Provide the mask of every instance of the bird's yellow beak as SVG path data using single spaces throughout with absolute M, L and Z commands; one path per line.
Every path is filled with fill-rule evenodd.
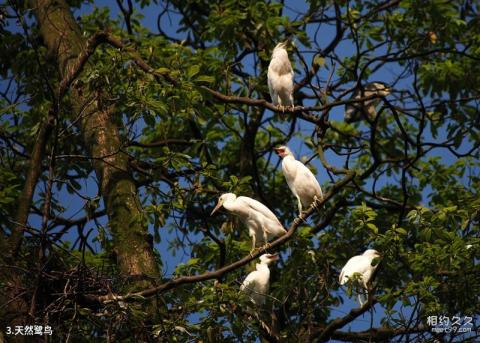
M 223 203 L 219 200 L 217 204 L 213 210 L 212 211 L 210 215 L 212 216 L 222 205 Z
M 285 156 L 285 148 L 281 147 L 277 148 L 275 148 L 273 149 L 278 156 L 282 158 Z

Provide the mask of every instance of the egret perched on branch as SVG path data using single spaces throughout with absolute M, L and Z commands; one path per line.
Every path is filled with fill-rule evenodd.
M 243 196 L 238 197 L 232 193 L 227 193 L 220 196 L 217 204 L 211 213 L 211 215 L 222 206 L 228 211 L 239 217 L 241 221 L 245 224 L 249 230 L 249 234 L 252 238 L 253 251 L 259 241 L 263 240 L 266 245 L 269 239 L 285 234 L 287 232 L 273 212 L 260 202 L 251 198 Z
M 374 272 L 378 266 L 378 262 L 375 266 L 372 266 L 372 263 L 375 258 L 379 258 L 380 256 L 379 252 L 373 249 L 367 249 L 362 255 L 358 255 L 353 257 L 349 259 L 345 266 L 343 267 L 339 277 L 339 281 L 342 286 L 350 280 L 358 280 L 360 286 L 366 290 L 368 295 L 369 284 L 371 280 L 372 276 Z M 360 305 L 363 306 L 363 304 L 359 292 L 358 298 Z
M 294 79 L 294 72 L 288 57 L 287 49 L 285 49 L 286 41 L 281 43 L 277 44 L 273 51 L 267 74 L 269 91 L 273 104 L 279 109 L 284 110 L 285 107 L 289 107 L 293 109 L 294 105 L 293 95 L 294 85 L 293 81 Z
M 302 205 L 305 207 L 309 207 L 317 199 L 322 199 L 323 195 L 321 188 L 317 180 L 311 171 L 301 162 L 295 159 L 293 154 L 287 146 L 281 146 L 273 150 L 282 158 L 282 169 L 288 185 L 295 197 L 297 198 L 298 204 L 299 215 L 302 215 Z
M 380 100 L 377 98 L 372 99 L 361 102 L 352 103 L 345 105 L 345 111 L 344 118 L 346 123 L 351 123 L 359 121 L 363 118 L 362 113 L 362 108 L 370 120 L 374 120 L 376 115 L 376 107 Z M 366 84 L 363 88 L 363 93 L 360 88 L 355 91 L 351 99 L 358 99 L 376 94 L 381 97 L 384 97 L 390 94 L 391 88 L 387 85 L 381 82 L 374 82 Z
M 269 290 L 269 285 L 270 271 L 268 265 L 274 261 L 278 260 L 278 254 L 264 254 L 260 256 L 260 263 L 256 264 L 256 270 L 249 273 L 241 285 L 240 290 L 246 293 L 257 306 L 262 306 L 265 302 L 265 297 Z

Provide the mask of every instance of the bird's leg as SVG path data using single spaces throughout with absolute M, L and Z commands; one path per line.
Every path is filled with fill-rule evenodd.
M 363 308 L 362 298 L 361 300 L 361 295 L 359 292 L 357 296 L 358 296 L 358 300 L 361 308 L 362 306 Z
M 301 200 L 299 196 L 297 196 L 297 204 L 299 213 L 298 217 L 294 219 L 294 223 L 297 225 L 299 225 L 303 222 L 305 222 L 304 218 L 302 216 L 303 214 L 302 209 L 302 205 Z
M 255 252 L 256 248 L 256 238 L 254 234 L 252 237 L 252 249 L 249 254 L 252 259 L 253 257 L 253 253 Z
M 297 225 L 300 225 L 303 221 L 305 224 L 305 221 L 303 217 L 303 213 L 302 213 L 299 215 L 300 216 L 294 219 L 294 223 Z
M 267 242 L 268 243 L 265 243 L 264 247 L 263 245 L 264 252 L 267 252 L 268 249 L 271 248 L 271 244 Z
M 320 211 L 320 209 L 317 204 L 317 200 L 321 200 L 323 198 L 318 198 L 315 194 L 311 207 L 315 208 L 319 213 Z
M 362 307 L 369 301 L 369 288 L 367 282 L 363 282 L 363 287 L 358 288 L 358 296 L 361 308 Z M 362 300 L 363 297 L 363 302 Z
M 364 282 L 365 286 L 365 293 L 367 302 L 371 301 L 370 300 L 370 295 L 375 292 L 372 291 L 375 289 L 375 288 L 373 284 L 372 276 L 370 276 L 370 278 L 366 281 Z
M 265 243 L 264 247 L 265 253 L 271 246 L 269 242 L 268 244 L 268 238 L 266 230 L 263 228 L 262 227 L 263 233 L 264 243 Z
M 318 201 L 316 200 L 319 200 L 317 196 L 315 194 L 313 199 L 312 206 L 313 207 L 318 210 L 318 206 L 316 202 Z
M 297 196 L 298 208 L 299 212 L 299 216 L 303 215 L 302 214 L 302 205 L 301 200 L 299 196 Z
M 289 99 L 290 106 L 289 107 L 288 106 L 289 110 L 294 111 L 295 109 L 294 101 L 293 96 L 293 94 L 290 94 Z

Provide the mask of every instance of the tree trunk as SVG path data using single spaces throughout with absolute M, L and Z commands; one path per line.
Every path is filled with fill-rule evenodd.
M 143 223 L 141 205 L 138 198 L 136 186 L 133 179 L 128 170 L 128 162 L 127 157 L 121 150 L 121 137 L 116 123 L 121 120 L 115 120 L 115 107 L 104 105 L 103 96 L 100 90 L 89 89 L 88 84 L 77 88 L 74 84 L 70 89 L 70 100 L 75 113 L 82 117 L 80 128 L 87 148 L 93 158 L 93 165 L 100 185 L 100 189 L 109 219 L 109 227 L 112 233 L 114 250 L 116 254 L 118 268 L 124 276 L 145 275 L 156 277 L 160 275 L 147 228 Z M 85 47 L 86 41 L 81 35 L 80 28 L 73 17 L 68 6 L 64 0 L 33 0 L 34 9 L 41 35 L 50 54 L 56 59 L 61 77 L 65 76 L 72 70 L 75 60 Z

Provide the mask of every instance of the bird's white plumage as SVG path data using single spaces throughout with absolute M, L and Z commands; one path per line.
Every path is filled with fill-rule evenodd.
M 276 255 L 265 254 L 260 256 L 260 263 L 256 265 L 256 270 L 248 274 L 241 286 L 240 290 L 246 293 L 257 306 L 263 305 L 265 301 L 265 297 L 269 290 L 269 286 L 270 270 L 268 266 L 272 261 L 277 259 L 271 257 Z
M 299 212 L 301 213 L 303 207 L 309 207 L 315 199 L 321 199 L 323 195 L 320 185 L 311 171 L 301 162 L 295 159 L 293 154 L 288 147 L 282 146 L 275 149 L 276 153 L 282 158 L 282 170 L 288 185 L 294 195 L 297 199 Z
M 273 104 L 277 106 L 286 107 L 293 107 L 294 103 L 293 97 L 294 83 L 293 84 L 294 76 L 294 72 L 288 57 L 287 51 L 285 48 L 286 43 L 280 43 L 273 49 L 272 58 L 269 65 L 267 74 L 269 91 Z
M 380 256 L 376 250 L 372 249 L 367 249 L 362 255 L 358 255 L 353 257 L 349 259 L 344 267 L 343 267 L 339 277 L 339 281 L 342 286 L 351 279 L 357 279 L 361 287 L 365 289 L 367 295 L 368 297 L 368 285 L 371 280 L 372 276 L 378 265 L 372 266 L 372 263 L 374 259 Z M 363 306 L 363 303 L 359 292 L 358 295 L 358 299 L 361 306 Z M 359 276 L 356 278 L 356 273 Z
M 362 286 L 366 289 L 368 288 L 367 285 L 370 281 L 373 274 L 378 265 L 372 266 L 372 262 L 374 258 L 379 257 L 379 253 L 373 249 L 367 249 L 362 255 L 358 255 L 353 257 L 349 259 L 344 267 L 343 267 L 339 277 L 339 281 L 341 285 L 347 283 L 350 279 L 354 278 L 355 273 L 361 274 L 359 276 L 359 280 Z
M 277 223 L 280 224 L 277 217 L 276 216 L 269 208 L 260 202 L 254 199 L 244 196 L 239 196 L 241 197 L 237 197 L 237 201 L 241 203 L 243 203 L 244 206 L 248 207 L 250 211 L 254 211 L 259 212 L 264 216 L 271 220 L 272 221 Z
M 375 98 L 363 102 L 353 103 L 345 105 L 345 111 L 344 116 L 345 122 L 350 123 L 356 122 L 362 120 L 362 107 L 365 112 L 370 120 L 374 120 L 376 115 L 376 107 L 379 103 L 379 99 Z M 387 96 L 390 92 L 390 88 L 386 85 L 380 82 L 373 82 L 365 85 L 363 89 L 363 93 L 359 88 L 354 93 L 351 99 L 359 99 L 365 97 L 371 96 L 377 94 L 382 97 Z
M 273 212 L 257 200 L 243 196 L 238 197 L 232 193 L 227 193 L 220 196 L 219 200 L 212 214 L 220 207 L 222 206 L 231 213 L 239 217 L 249 230 L 249 234 L 252 238 L 252 244 L 254 249 L 258 241 L 259 242 L 263 241 L 266 243 L 271 239 L 286 233 L 287 232 Z

